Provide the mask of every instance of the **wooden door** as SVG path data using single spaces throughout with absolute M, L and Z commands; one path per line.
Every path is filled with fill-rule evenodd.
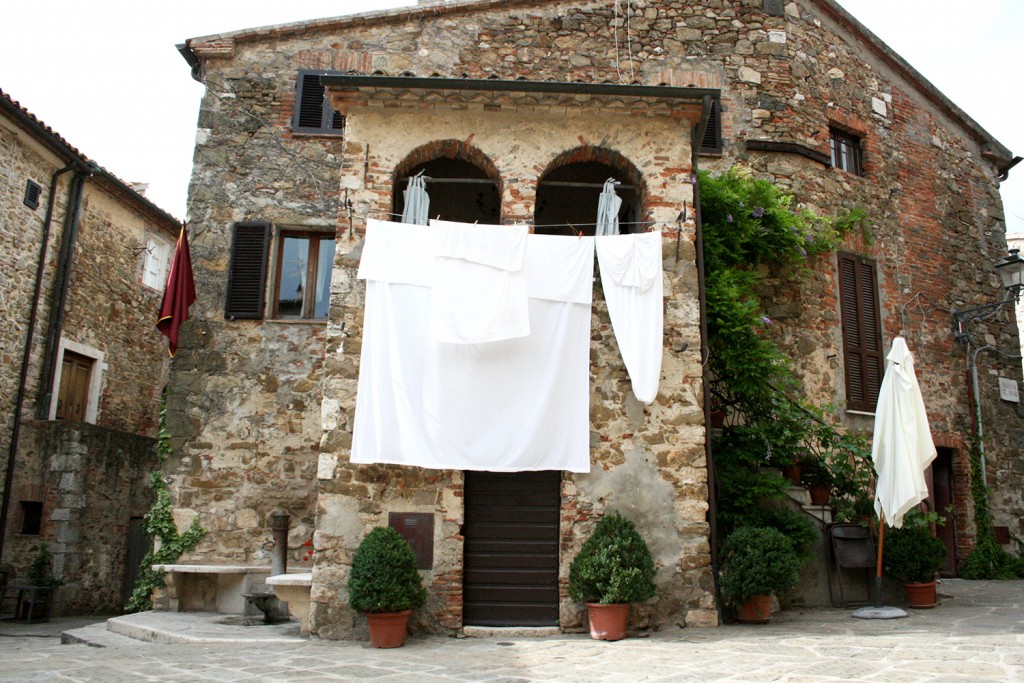
M 558 567 L 561 473 L 557 471 L 516 473 L 467 472 L 465 479 L 464 578 L 463 621 L 465 625 L 490 626 L 552 626 L 558 624 Z
M 84 421 L 87 407 L 89 388 L 93 363 L 93 359 L 65 350 L 63 358 L 56 414 L 58 420 Z
M 945 524 L 936 526 L 936 535 L 945 543 L 947 550 L 947 559 L 939 574 L 945 576 L 955 576 L 957 567 L 955 518 L 951 511 L 954 500 L 953 467 L 953 450 L 948 448 L 937 448 L 937 456 L 931 465 L 932 473 L 931 502 L 932 508 L 945 520 Z

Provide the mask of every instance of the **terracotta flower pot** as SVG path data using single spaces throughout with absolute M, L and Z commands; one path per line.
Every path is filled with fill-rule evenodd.
M 810 496 L 811 504 L 816 505 L 827 505 L 830 498 L 830 488 L 828 485 L 816 484 L 808 485 L 807 489 Z
M 612 604 L 587 603 L 591 639 L 615 641 L 623 639 L 626 635 L 630 605 L 628 603 Z
M 925 583 L 904 583 L 903 586 L 906 592 L 908 600 L 908 607 L 915 608 L 934 608 L 936 604 L 936 582 L 933 581 Z
M 742 623 L 761 624 L 770 622 L 771 613 L 772 597 L 769 593 L 768 595 L 758 595 L 752 596 L 749 600 L 738 607 L 737 619 Z
M 799 485 L 801 476 L 801 465 L 798 463 L 781 467 L 782 475 L 794 485 Z
M 412 609 L 393 613 L 365 613 L 369 628 L 371 645 L 375 648 L 394 648 L 405 645 L 409 617 Z

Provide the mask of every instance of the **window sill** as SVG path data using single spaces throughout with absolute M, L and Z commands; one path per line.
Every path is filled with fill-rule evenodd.
M 876 413 L 874 412 L 846 409 L 845 412 L 850 415 L 856 415 L 870 417 L 875 417 Z
M 325 326 L 329 320 L 325 319 L 277 319 L 269 318 L 265 320 L 266 323 L 286 325 L 312 325 Z

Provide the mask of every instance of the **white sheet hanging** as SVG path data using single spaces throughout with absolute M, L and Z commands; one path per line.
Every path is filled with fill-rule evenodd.
M 589 347 L 594 238 L 557 238 L 529 235 L 524 262 L 531 288 L 546 297 L 528 299 L 530 336 L 481 344 L 447 344 L 431 338 L 431 287 L 407 281 L 418 280 L 426 269 L 413 265 L 414 275 L 390 272 L 389 262 L 398 270 L 424 258 L 425 247 L 415 227 L 370 220 L 359 275 L 367 278 L 361 362 L 351 458 L 352 463 L 387 463 L 430 468 L 499 471 L 567 470 L 589 472 Z M 527 268 L 526 263 L 535 258 L 537 268 Z M 545 264 L 566 264 L 560 269 Z
M 636 398 L 646 404 L 653 403 L 658 393 L 663 351 L 663 286 L 662 237 L 660 232 L 656 232 L 596 237 L 596 247 L 603 289 L 615 337 L 632 383 L 632 388 Z
M 525 225 L 494 226 L 431 220 L 430 227 L 437 241 L 436 261 L 431 302 L 431 330 L 435 340 L 455 344 L 473 344 L 522 337 L 530 333 L 527 299 L 527 281 L 522 269 L 529 227 Z

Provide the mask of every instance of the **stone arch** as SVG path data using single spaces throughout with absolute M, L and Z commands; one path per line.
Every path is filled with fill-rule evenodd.
M 392 176 L 392 211 L 399 217 L 404 206 L 405 179 L 422 172 L 432 179 L 428 182 L 428 193 L 431 197 L 431 216 L 436 215 L 435 210 L 445 219 L 469 222 L 500 223 L 502 181 L 500 173 L 491 159 L 478 148 L 467 141 L 448 139 L 429 142 L 414 149 L 396 166 Z
M 573 229 L 545 228 L 544 225 L 557 225 L 569 214 L 568 209 L 556 210 L 550 204 L 554 201 L 563 201 L 575 208 L 576 212 L 586 211 L 579 223 L 593 223 L 594 218 L 588 218 L 590 212 L 596 216 L 597 199 L 604 181 L 609 176 L 623 183 L 617 194 L 624 199 L 620 217 L 624 232 L 640 231 L 640 225 L 647 215 L 649 193 L 647 184 L 640 170 L 627 158 L 617 151 L 600 146 L 584 145 L 563 152 L 550 161 L 538 179 L 534 219 L 539 233 L 559 234 Z M 585 226 L 581 231 L 585 234 L 593 234 L 593 226 Z

